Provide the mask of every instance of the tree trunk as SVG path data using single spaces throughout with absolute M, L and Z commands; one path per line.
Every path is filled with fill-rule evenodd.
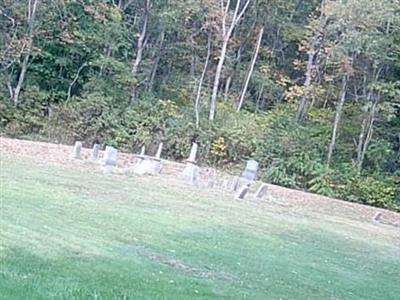
M 230 1 L 227 2 L 223 19 L 222 24 L 223 38 L 223 42 L 221 51 L 216 71 L 210 104 L 209 120 L 212 121 L 214 120 L 216 111 L 216 105 L 221 74 L 226 54 L 228 44 L 233 31 L 233 30 L 243 15 L 247 8 L 251 0 L 247 0 L 245 4 L 239 14 L 239 11 L 241 0 L 237 0 L 236 6 L 232 20 L 228 30 L 226 30 L 226 21 L 229 8 Z
M 81 72 L 87 65 L 87 64 L 85 61 L 79 68 L 72 82 L 70 83 L 67 94 L 67 98 L 66 102 L 70 101 L 72 89 L 74 85 L 78 79 Z
M 150 0 L 147 0 L 145 10 L 143 23 L 141 33 L 139 34 L 137 46 L 137 52 L 136 57 L 133 63 L 131 71 L 132 78 L 137 81 L 137 77 L 140 64 L 142 60 L 144 45 L 145 38 L 147 31 L 147 27 L 149 15 L 150 4 Z M 136 96 L 138 83 L 134 81 L 131 91 L 131 98 L 130 103 L 133 104 L 136 100 Z
M 233 65 L 232 70 L 227 79 L 225 84 L 224 97 L 224 101 L 226 101 L 228 97 L 231 86 L 236 74 L 237 70 L 238 67 L 241 61 L 242 53 L 245 46 L 247 42 L 251 36 L 257 24 L 256 19 L 252 24 L 247 35 L 241 43 L 239 48 L 237 52 L 236 58 Z
M 304 86 L 306 90 L 306 94 L 308 92 L 307 90 L 310 86 L 312 81 L 312 71 L 314 67 L 314 61 L 316 52 L 315 48 L 316 44 L 316 38 L 311 44 L 308 53 L 308 59 L 306 67 L 305 80 L 303 87 Z M 296 122 L 302 122 L 304 118 L 308 97 L 305 93 L 302 97 L 301 97 L 296 115 Z
M 364 131 L 366 130 L 365 138 L 359 147 L 361 151 L 360 156 L 357 162 L 357 168 L 358 172 L 361 172 L 362 167 L 365 157 L 367 151 L 369 146 L 369 144 L 372 138 L 373 131 L 373 127 L 375 120 L 375 116 L 377 105 L 379 101 L 379 97 L 378 96 L 376 100 L 373 104 L 370 110 L 370 112 L 368 116 L 365 120 L 368 124 L 365 128 L 364 126 Z
M 34 24 L 36 16 L 37 8 L 38 8 L 39 0 L 28 0 L 28 17 L 29 39 L 26 53 L 22 64 L 21 69 L 16 87 L 13 91 L 12 95 L 13 95 L 12 99 L 15 106 L 19 104 L 19 98 L 23 83 L 24 83 L 26 74 L 28 68 L 28 64 L 31 53 L 33 48 Z
M 165 34 L 165 30 L 163 29 L 160 34 L 160 41 L 159 48 L 152 70 L 148 86 L 148 91 L 152 91 L 156 74 L 158 69 L 158 67 L 161 57 L 163 51 Z
M 211 54 L 211 41 L 210 37 L 209 37 L 207 49 L 207 55 L 203 70 L 200 78 L 198 87 L 197 92 L 197 94 L 195 102 L 196 123 L 196 128 L 199 128 L 200 119 L 199 116 L 199 106 L 201 94 L 201 91 L 205 75 L 208 67 L 209 61 Z
M 341 118 L 343 108 L 346 96 L 347 78 L 346 76 L 343 76 L 342 83 L 341 95 L 339 103 L 338 102 L 336 109 L 336 113 L 333 128 L 331 140 L 328 151 L 327 164 L 328 165 L 330 164 L 334 150 L 336 146 L 336 142 L 337 132 Z
M 249 70 L 247 74 L 244 86 L 240 97 L 239 104 L 237 110 L 237 112 L 239 112 L 243 104 L 244 100 L 247 90 L 250 79 L 254 70 L 254 68 L 258 55 L 261 44 L 264 31 L 264 27 L 263 26 L 260 30 L 256 46 L 255 50 L 250 66 Z
M 375 116 L 376 108 L 380 99 L 380 94 L 375 98 L 374 95 L 372 91 L 367 92 L 368 88 L 367 75 L 364 75 L 363 82 L 363 95 L 366 99 L 366 103 L 370 102 L 373 97 L 374 99 L 373 103 L 369 111 L 369 113 L 364 115 L 358 142 L 357 147 L 357 159 L 356 164 L 358 172 L 361 172 L 362 167 L 364 160 L 370 141 L 372 137 L 374 120 Z M 373 83 L 378 82 L 380 75 L 384 68 L 382 65 L 376 71 L 372 72 L 374 75 L 373 79 Z
M 31 53 L 32 46 L 30 44 L 28 47 L 28 50 L 23 61 L 20 74 L 19 75 L 18 83 L 17 84 L 13 92 L 13 102 L 15 106 L 17 106 L 19 102 L 19 97 L 22 86 L 25 79 L 26 72 L 27 72 L 29 57 Z M 31 44 L 32 44 L 32 42 L 28 42 Z
M 308 89 L 311 85 L 312 81 L 312 72 L 315 67 L 314 63 L 316 58 L 317 50 L 320 46 L 321 39 L 323 35 L 322 31 L 326 26 L 328 22 L 328 17 L 321 15 L 321 19 L 320 28 L 317 29 L 310 44 L 310 47 L 308 51 L 308 59 L 306 67 L 304 86 L 306 90 L 304 95 L 301 97 L 296 115 L 296 122 L 301 123 L 304 118 L 307 106 L 308 98 Z
M 364 116 L 362 123 L 361 129 L 357 145 L 357 160 L 356 162 L 357 168 L 360 172 L 361 169 L 362 161 L 362 154 L 363 146 L 365 138 L 368 119 L 368 117 L 366 116 Z
M 209 121 L 213 121 L 215 117 L 216 108 L 216 104 L 217 98 L 220 79 L 221 74 L 227 49 L 228 39 L 224 39 L 219 60 L 216 71 L 213 87 L 210 105 Z

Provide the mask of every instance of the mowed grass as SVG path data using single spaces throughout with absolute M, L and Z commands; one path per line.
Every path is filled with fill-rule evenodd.
M 386 299 L 400 299 L 400 252 L 398 240 L 382 229 L 382 239 L 373 239 L 357 224 L 333 224 L 329 222 L 310 220 L 291 214 L 276 214 L 266 206 L 232 200 L 232 196 L 189 186 L 168 179 L 130 177 L 67 169 L 35 164 L 27 160 L 13 159 L 4 155 L 1 160 L 0 247 L 0 299 Z

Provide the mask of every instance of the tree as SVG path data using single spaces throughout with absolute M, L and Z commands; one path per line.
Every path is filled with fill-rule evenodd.
M 261 27 L 258 37 L 256 46 L 252 60 L 247 74 L 243 88 L 237 109 L 238 113 L 239 112 L 243 104 L 244 100 L 247 90 L 250 79 L 253 73 L 254 68 L 257 58 L 261 44 L 262 39 L 264 31 L 264 27 Z
M 36 24 L 36 18 L 37 12 L 40 6 L 41 2 L 40 0 L 28 0 L 27 15 L 26 21 L 28 30 L 27 31 L 27 41 L 25 47 L 24 53 L 24 57 L 22 61 L 21 68 L 18 77 L 17 83 L 15 88 L 10 88 L 10 93 L 12 94 L 12 98 L 14 105 L 18 105 L 19 101 L 19 98 L 22 86 L 25 80 L 26 73 L 28 68 L 28 64 L 32 50 Z
M 220 78 L 226 55 L 228 44 L 231 37 L 233 31 L 241 19 L 250 3 L 250 0 L 243 1 L 244 3 L 241 8 L 242 0 L 237 0 L 235 8 L 231 16 L 230 11 L 230 0 L 227 0 L 223 10 L 222 21 L 221 25 L 222 37 L 222 45 L 216 69 L 214 81 L 210 103 L 210 107 L 209 120 L 213 121 L 215 117 L 217 100 L 218 92 L 219 90 Z M 222 0 L 221 3 L 225 3 Z M 228 19 L 231 18 L 231 20 Z

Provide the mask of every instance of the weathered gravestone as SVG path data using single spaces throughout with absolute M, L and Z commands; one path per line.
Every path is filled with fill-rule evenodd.
M 106 166 L 115 166 L 117 161 L 118 151 L 118 150 L 111 146 L 106 146 L 103 163 Z
M 262 184 L 257 190 L 254 196 L 254 198 L 258 199 L 262 199 L 266 194 L 268 190 L 268 188 L 267 184 Z
M 229 187 L 229 191 L 234 192 L 236 192 L 239 188 L 240 182 L 240 178 L 237 176 L 235 176 L 231 179 Z
M 155 157 L 146 156 L 145 153 L 145 148 L 144 146 L 142 147 L 141 152 L 139 156 L 140 161 L 137 163 L 133 170 L 134 173 L 138 175 L 156 175 L 160 173 L 161 171 L 161 156 L 163 145 L 163 143 L 160 143 Z
M 180 178 L 192 184 L 197 184 L 197 183 L 199 179 L 200 168 L 196 165 L 196 158 L 198 147 L 197 143 L 193 143 L 190 154 L 185 167 L 183 171 L 180 176 Z
M 372 222 L 375 223 L 379 223 L 382 216 L 382 212 L 376 212 L 372 219 Z
M 144 157 L 145 155 L 145 146 L 144 144 L 141 148 L 141 152 L 140 152 L 139 156 Z
M 161 142 L 158 147 L 155 157 L 158 161 L 159 159 L 160 161 L 162 152 L 163 147 L 163 143 Z
M 144 163 L 146 158 L 145 153 L 145 146 L 144 144 L 141 148 L 141 149 L 140 153 L 138 157 L 139 159 L 135 166 L 133 168 L 133 173 L 139 175 L 143 175 L 145 174 L 146 166 Z
M 251 181 L 253 181 L 257 180 L 257 175 L 259 163 L 254 160 L 250 160 L 248 161 L 247 162 L 246 167 L 242 174 L 241 173 L 241 178 Z
M 207 168 L 205 171 L 204 175 L 205 179 L 205 186 L 208 188 L 214 188 L 217 184 L 218 180 L 217 179 L 217 173 L 215 169 L 211 168 Z
M 76 141 L 72 153 L 70 154 L 70 158 L 75 159 L 80 159 L 81 157 L 82 142 L 78 141 Z
M 240 188 L 235 197 L 235 199 L 240 200 L 244 200 L 247 193 L 249 192 L 250 188 L 250 184 L 245 185 L 244 187 Z
M 143 158 L 134 168 L 133 173 L 139 175 L 153 175 L 153 162 L 149 159 L 151 158 Z
M 156 175 L 161 173 L 162 166 L 161 163 L 161 156 L 163 147 L 163 143 L 161 142 L 158 147 L 156 154 L 154 158 L 152 158 L 152 163 L 151 170 L 150 170 L 152 175 Z
M 91 152 L 91 159 L 94 160 L 98 160 L 99 156 L 100 145 L 98 144 L 94 144 Z

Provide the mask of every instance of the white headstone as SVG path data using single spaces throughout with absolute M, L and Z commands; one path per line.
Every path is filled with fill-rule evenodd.
M 100 145 L 98 144 L 94 144 L 92 150 L 91 155 L 91 159 L 93 160 L 97 160 L 99 156 Z
M 196 158 L 198 149 L 198 145 L 197 143 L 193 143 L 191 149 L 189 157 L 187 161 L 189 162 L 196 163 Z
M 155 158 L 159 160 L 160 158 L 161 160 L 161 155 L 163 147 L 163 143 L 161 142 L 158 147 L 157 152 Z
M 198 183 L 200 172 L 200 168 L 196 165 L 190 162 L 188 162 L 185 167 L 185 168 L 182 173 L 181 172 L 180 178 L 194 185 Z
M 76 141 L 72 153 L 70 154 L 70 158 L 75 159 L 80 159 L 81 157 L 80 152 L 81 154 L 82 142 L 78 141 Z
M 241 177 L 248 180 L 253 181 L 257 180 L 258 165 L 260 164 L 254 160 L 249 160 L 248 162 L 247 160 L 246 168 L 242 174 L 241 173 Z
M 141 149 L 140 156 L 144 156 L 145 154 L 145 146 L 143 145 Z
M 104 165 L 109 166 L 115 166 L 117 161 L 118 151 L 118 150 L 111 146 L 106 146 L 104 158 Z

